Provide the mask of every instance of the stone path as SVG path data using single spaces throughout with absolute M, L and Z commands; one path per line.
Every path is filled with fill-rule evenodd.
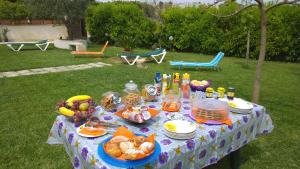
M 40 68 L 24 70 L 14 71 L 4 72 L 0 72 L 0 78 L 11 77 L 24 76 L 40 74 L 44 74 L 56 72 L 61 72 L 79 70 L 88 69 L 97 67 L 110 66 L 112 65 L 110 64 L 103 63 L 101 62 L 96 62 L 98 63 L 93 63 L 74 65 L 62 66 L 54 67 Z

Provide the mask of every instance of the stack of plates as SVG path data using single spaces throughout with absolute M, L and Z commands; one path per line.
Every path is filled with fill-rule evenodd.
M 184 120 L 171 120 L 166 122 L 165 122 L 163 126 L 164 126 L 164 134 L 169 137 L 175 139 L 190 139 L 195 137 L 196 133 L 196 124 L 190 121 Z
M 219 99 L 226 102 L 227 102 L 230 107 L 230 111 L 236 113 L 243 114 L 247 114 L 251 113 L 253 108 L 253 104 L 249 102 L 239 98 L 234 98 L 233 100 L 229 100 L 224 98 L 225 99 Z

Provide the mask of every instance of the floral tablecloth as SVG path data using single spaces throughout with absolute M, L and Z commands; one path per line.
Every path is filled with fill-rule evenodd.
M 230 127 L 226 125 L 213 125 L 197 124 L 197 133 L 195 139 L 185 140 L 176 140 L 166 137 L 162 132 L 163 123 L 167 118 L 167 113 L 162 111 L 160 114 L 143 125 L 134 125 L 125 121 L 114 115 L 114 112 L 106 112 L 99 106 L 95 113 L 100 119 L 118 124 L 124 125 L 136 133 L 147 135 L 154 133 L 156 134 L 156 139 L 160 144 L 161 148 L 161 152 L 156 160 L 137 168 L 168 168 L 172 169 L 189 168 L 201 168 L 215 163 L 226 155 L 242 147 L 254 139 L 260 134 L 270 133 L 273 128 L 272 120 L 266 112 L 264 107 L 255 104 L 252 113 L 245 115 L 230 113 L 233 125 Z M 86 168 L 113 169 L 118 168 L 104 162 L 98 154 L 98 144 L 110 136 L 109 134 L 102 137 L 89 139 L 77 135 L 75 126 L 60 114 L 56 119 L 49 134 L 48 144 L 63 144 L 74 168 Z M 189 118 L 189 114 L 191 110 L 190 100 L 183 100 L 180 113 Z M 161 102 L 155 103 L 147 103 L 150 107 L 160 109 L 161 107 Z

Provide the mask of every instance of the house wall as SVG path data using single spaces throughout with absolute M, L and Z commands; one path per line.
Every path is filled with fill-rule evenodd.
M 27 25 L 23 24 L 25 25 L 0 25 L 0 30 L 2 35 L 2 30 L 3 28 L 7 28 L 9 30 L 7 34 L 7 36 L 9 41 L 35 41 L 40 40 L 47 39 L 51 41 L 58 39 L 61 37 L 64 39 L 67 38 L 67 30 L 65 26 L 66 25 L 43 24 L 45 25 Z

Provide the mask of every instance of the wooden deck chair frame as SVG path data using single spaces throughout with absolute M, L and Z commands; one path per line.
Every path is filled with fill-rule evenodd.
M 100 52 L 85 51 L 72 51 L 71 54 L 76 55 L 103 55 L 106 48 L 107 48 L 109 41 L 106 41 L 105 45 L 103 46 Z

